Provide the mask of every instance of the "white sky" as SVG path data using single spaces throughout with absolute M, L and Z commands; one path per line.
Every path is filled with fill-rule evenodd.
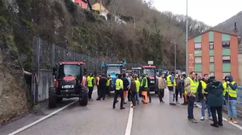
M 239 12 L 242 11 L 242 0 L 188 0 L 189 3 L 188 14 L 190 16 L 194 19 L 201 21 L 208 25 L 213 26 L 214 26 L 226 20 L 235 15 Z M 181 14 L 185 15 L 186 11 L 186 0 L 151 0 L 156 9 L 160 10 L 161 11 L 170 11 L 175 14 Z

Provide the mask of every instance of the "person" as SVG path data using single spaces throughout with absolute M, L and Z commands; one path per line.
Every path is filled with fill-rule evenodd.
M 216 81 L 214 76 L 211 76 L 209 79 L 209 83 L 207 87 L 208 89 L 208 104 L 211 110 L 213 122 L 211 125 L 211 126 L 216 127 L 223 126 L 222 113 L 222 107 L 224 102 L 223 101 L 223 86 L 221 82 L 217 81 Z
M 177 83 L 178 83 L 178 95 L 181 97 L 179 98 L 183 98 L 184 88 L 184 79 L 183 75 L 179 75 L 178 79 L 179 77 L 179 79 Z
M 148 93 L 147 93 L 149 89 L 148 84 L 148 80 L 147 75 L 144 74 L 141 82 L 142 94 L 143 98 L 142 102 L 145 104 L 148 104 L 149 100 L 148 97 Z
M 195 81 L 196 77 L 196 73 L 193 71 L 191 72 L 190 73 L 190 77 L 187 77 L 185 81 L 185 91 L 187 92 L 188 100 L 188 120 L 189 120 L 194 123 L 197 123 L 197 121 L 195 120 L 193 111 L 194 107 L 194 103 L 196 99 L 197 87 L 197 85 Z
M 166 79 L 167 81 L 167 85 L 169 92 L 169 104 L 172 105 L 176 105 L 174 102 L 174 88 L 176 85 L 174 74 L 174 72 L 172 72 L 172 73 L 168 75 Z
M 130 93 L 129 91 L 130 95 L 130 96 L 132 103 L 131 108 L 132 106 L 132 108 L 136 106 L 136 98 L 137 90 L 136 83 L 134 78 L 131 79 L 130 90 L 129 89 Z
M 238 91 L 237 89 L 238 87 L 235 81 L 234 81 L 232 76 L 226 76 L 225 78 L 225 82 L 223 84 L 224 92 L 224 96 L 226 100 L 227 107 L 228 113 L 229 121 L 236 124 L 238 123 L 236 119 L 237 119 L 237 103 Z
M 140 86 L 141 86 L 140 82 L 139 77 L 135 76 L 134 80 L 135 78 L 136 90 L 137 90 L 136 95 L 136 101 L 138 105 L 140 101 Z
M 100 100 L 102 98 L 104 100 L 105 100 L 106 92 L 107 94 L 106 90 L 106 86 L 107 80 L 105 76 L 106 75 L 102 75 L 100 78 L 99 83 L 100 93 L 97 99 L 98 100 Z
M 208 74 L 204 74 L 204 76 L 202 80 L 200 76 L 199 77 L 199 82 L 197 92 L 198 100 L 201 104 L 201 116 L 200 120 L 203 121 L 205 120 L 205 112 L 207 108 L 208 115 L 208 119 L 212 119 L 211 116 L 210 108 L 207 103 L 207 97 L 208 91 L 207 87 L 208 79 Z
M 187 105 L 188 103 L 187 92 L 185 90 L 185 81 L 187 77 L 186 74 L 181 75 L 183 76 L 183 94 L 182 92 L 184 101 L 182 104 L 183 105 Z
M 117 98 L 120 97 L 121 99 L 120 105 L 120 109 L 125 109 L 123 106 L 124 102 L 124 98 L 123 94 L 124 86 L 122 78 L 121 80 L 122 77 L 119 73 L 118 78 L 115 83 L 115 88 L 116 86 L 115 93 L 115 94 L 113 102 L 113 109 L 115 109 L 115 106 L 117 102 Z
M 158 78 L 158 94 L 160 102 L 160 103 L 164 103 L 163 99 L 164 95 L 164 93 L 166 86 L 166 82 L 163 74 L 162 76 Z
M 123 92 L 125 93 L 123 93 L 124 97 L 124 104 L 127 104 L 128 96 L 128 90 L 129 82 L 126 76 L 126 74 L 123 74 L 122 78 L 124 87 L 123 91 L 124 90 Z
M 180 81 L 181 81 L 180 75 L 177 74 L 175 77 L 175 83 L 176 81 L 174 88 L 175 86 L 175 100 L 177 104 L 179 103 L 178 98 L 179 98 L 180 88 L 179 89 L 180 85 Z M 176 85 L 176 83 L 177 83 L 177 84 Z
M 93 74 L 89 74 L 88 78 L 87 76 L 87 80 L 88 90 L 89 88 L 88 95 L 90 101 L 92 98 L 93 89 L 95 84 L 94 81 L 95 83 L 94 79 L 95 80 L 93 76 Z
M 97 92 L 99 98 L 101 95 L 100 85 L 100 81 L 101 75 L 96 75 L 96 80 Z
M 106 86 L 106 94 L 110 97 L 111 96 L 110 92 L 111 90 L 112 80 L 109 74 L 107 79 Z

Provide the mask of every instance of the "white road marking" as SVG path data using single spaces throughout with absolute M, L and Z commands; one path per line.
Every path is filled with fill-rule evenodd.
M 133 120 L 133 109 L 130 104 L 130 108 L 129 115 L 127 125 L 125 132 L 125 135 L 131 135 L 132 124 Z
M 239 124 L 235 124 L 231 122 L 230 122 L 225 118 L 223 116 L 223 120 L 227 122 L 235 127 L 240 128 L 238 129 L 242 130 L 242 126 L 238 125 Z M 197 106 L 201 109 L 202 108 L 201 105 L 197 104 Z
M 14 135 L 19 133 L 37 124 L 49 118 L 65 109 L 77 102 L 79 100 L 75 100 L 77 101 L 74 101 L 59 109 L 49 114 L 48 115 L 41 118 L 34 122 L 19 129 L 7 135 Z

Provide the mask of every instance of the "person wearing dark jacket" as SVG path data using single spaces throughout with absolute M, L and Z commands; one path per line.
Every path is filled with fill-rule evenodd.
M 107 80 L 105 76 L 106 75 L 102 75 L 100 78 L 99 83 L 99 91 L 100 95 L 99 93 L 97 100 L 100 100 L 102 98 L 104 100 L 105 100 L 106 92 L 107 94 L 106 90 L 106 86 Z
M 211 110 L 213 120 L 213 124 L 211 124 L 211 126 L 216 127 L 223 126 L 222 113 L 222 107 L 224 102 L 223 99 L 223 86 L 221 82 L 215 80 L 215 77 L 210 77 L 209 79 L 209 83 L 207 87 L 208 89 L 208 104 Z
M 126 74 L 122 74 L 124 75 L 122 76 L 123 78 L 122 77 L 124 87 L 124 92 L 123 90 L 124 94 L 123 92 L 124 100 L 124 104 L 127 104 L 128 94 L 128 90 L 129 82 L 126 76 Z
M 135 80 L 133 77 L 131 80 L 130 90 L 129 91 L 132 103 L 132 106 L 131 107 L 137 106 L 136 105 L 136 99 L 137 89 L 136 85 Z

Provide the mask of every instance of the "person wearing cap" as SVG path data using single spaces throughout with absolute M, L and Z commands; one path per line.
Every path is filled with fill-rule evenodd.
M 238 91 L 238 87 L 236 82 L 234 81 L 232 76 L 226 76 L 225 78 L 225 82 L 223 84 L 224 92 L 224 96 L 226 100 L 227 107 L 228 113 L 229 121 L 236 124 L 238 123 L 236 119 L 237 119 L 237 105 Z
M 113 109 L 115 109 L 115 106 L 117 102 L 117 98 L 120 97 L 121 99 L 120 105 L 120 109 L 125 109 L 123 106 L 124 102 L 124 98 L 123 94 L 124 86 L 122 78 L 122 74 L 121 76 L 119 73 L 118 78 L 115 83 L 116 91 L 115 89 L 115 94 L 113 102 Z

